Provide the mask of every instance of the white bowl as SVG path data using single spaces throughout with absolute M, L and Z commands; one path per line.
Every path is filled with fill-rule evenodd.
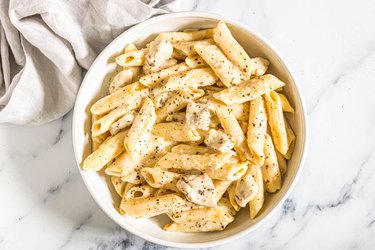
M 73 143 L 76 160 L 83 179 L 91 195 L 104 212 L 114 221 L 126 230 L 149 241 L 159 244 L 174 247 L 193 248 L 210 247 L 225 243 L 238 238 L 256 229 L 279 208 L 294 186 L 301 171 L 307 144 L 307 118 L 302 98 L 295 77 L 286 63 L 275 49 L 261 36 L 247 27 L 237 22 L 215 14 L 196 12 L 184 12 L 157 16 L 133 27 L 122 34 L 106 47 L 97 58 L 87 73 L 79 91 L 76 101 L 73 118 Z M 119 199 L 110 188 L 108 179 L 101 173 L 82 171 L 81 166 L 83 160 L 90 152 L 90 116 L 89 107 L 104 94 L 108 79 L 112 76 L 116 66 L 113 59 L 115 55 L 119 54 L 126 43 L 134 43 L 139 46 L 143 46 L 158 33 L 169 31 L 177 31 L 188 28 L 207 28 L 215 26 L 218 20 L 223 20 L 227 23 L 235 37 L 251 56 L 260 56 L 268 59 L 272 63 L 269 71 L 287 83 L 285 91 L 297 113 L 288 117 L 297 137 L 294 154 L 289 163 L 287 174 L 283 181 L 282 189 L 274 194 L 266 197 L 264 207 L 256 219 L 250 221 L 248 208 L 244 209 L 236 216 L 236 220 L 227 227 L 224 231 L 208 233 L 174 233 L 163 231 L 162 226 L 169 220 L 164 216 L 159 216 L 155 218 L 142 220 L 120 215 L 114 205 L 119 204 Z

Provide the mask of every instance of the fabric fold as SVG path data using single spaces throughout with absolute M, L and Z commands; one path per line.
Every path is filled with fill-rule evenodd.
M 0 2 L 0 54 L 1 58 L 0 73 L 0 122 L 8 122 L 18 124 L 41 124 L 49 122 L 63 116 L 73 107 L 76 94 L 82 79 L 82 70 L 87 70 L 100 52 L 115 38 L 131 26 L 156 15 L 179 10 L 179 0 L 111 0 L 107 1 L 97 0 L 58 1 L 48 0 L 6 0 Z

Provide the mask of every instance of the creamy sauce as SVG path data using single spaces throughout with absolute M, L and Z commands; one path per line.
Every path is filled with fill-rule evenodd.
M 186 114 L 186 123 L 188 127 L 198 129 L 204 130 L 208 130 L 210 125 L 211 117 L 210 111 L 208 106 L 209 105 L 191 102 L 187 105 Z
M 188 200 L 197 204 L 212 207 L 216 207 L 216 191 L 212 181 L 206 173 L 201 175 L 194 175 L 184 176 L 178 181 L 176 185 L 179 190 L 185 195 Z
M 248 202 L 254 198 L 257 194 L 259 190 L 259 188 L 252 175 L 251 174 L 247 174 L 237 181 L 235 191 L 235 197 L 237 204 L 241 206 L 241 207 L 245 207 Z
M 152 41 L 149 46 L 148 53 L 146 58 L 146 62 L 148 65 L 155 66 L 159 66 L 164 63 L 167 59 L 171 58 L 173 51 L 173 47 L 171 43 L 166 40 L 158 40 L 156 41 Z
M 223 153 L 228 152 L 234 147 L 234 141 L 222 130 L 210 129 L 208 132 L 204 142 L 208 146 Z

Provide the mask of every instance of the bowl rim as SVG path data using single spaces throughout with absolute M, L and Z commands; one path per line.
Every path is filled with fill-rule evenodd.
M 216 246 L 231 242 L 256 230 L 272 217 L 289 196 L 293 190 L 300 177 L 305 161 L 308 144 L 308 117 L 306 111 L 305 101 L 300 89 L 297 78 L 286 59 L 282 55 L 267 39 L 251 28 L 237 21 L 219 14 L 199 11 L 186 11 L 182 12 L 169 13 L 152 17 L 145 21 L 137 24 L 126 30 L 106 46 L 96 58 L 90 67 L 85 76 L 78 91 L 74 107 L 72 123 L 72 133 L 73 149 L 76 162 L 81 177 L 88 191 L 96 203 L 107 216 L 118 225 L 127 231 L 150 242 L 170 247 L 183 248 L 194 248 L 198 247 L 203 248 Z M 118 223 L 117 219 L 96 194 L 84 175 L 78 160 L 79 156 L 77 147 L 78 143 L 77 141 L 78 135 L 76 122 L 78 114 L 76 108 L 81 101 L 83 94 L 81 90 L 83 86 L 90 84 L 86 80 L 91 68 L 94 68 L 97 63 L 106 58 L 103 58 L 110 46 L 114 41 L 122 39 L 129 32 L 135 30 L 139 30 L 151 23 L 157 22 L 166 19 L 184 18 L 185 17 L 196 17 L 209 18 L 219 20 L 223 20 L 246 31 L 270 48 L 277 57 L 278 57 L 293 80 L 298 98 L 301 104 L 301 108 L 303 121 L 302 128 L 302 132 L 301 136 L 304 138 L 302 148 L 302 154 L 296 174 L 292 182 L 282 198 L 266 216 L 255 224 L 239 232 L 221 239 L 199 243 L 186 243 L 174 242 L 157 238 L 130 227 L 125 224 Z

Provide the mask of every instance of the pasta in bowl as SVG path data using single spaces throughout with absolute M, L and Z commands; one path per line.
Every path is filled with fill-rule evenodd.
M 80 103 L 81 111 L 75 109 L 74 124 L 80 111 L 86 114 L 80 128 L 86 136 L 78 157 L 84 179 L 94 198 L 107 195 L 106 202 L 96 200 L 107 213 L 126 229 L 154 242 L 174 246 L 190 246 L 195 242 L 208 246 L 222 242 L 224 237 L 233 238 L 260 224 L 285 197 L 297 175 L 303 155 L 306 134 L 303 105 L 295 85 L 290 88 L 294 81 L 285 65 L 281 63 L 270 48 L 266 48 L 263 42 L 249 32 L 241 31 L 253 38 L 254 51 L 242 41 L 234 24 L 207 14 L 180 13 L 154 18 L 162 22 L 177 16 L 182 16 L 181 22 L 174 29 L 167 27 L 142 39 L 134 35 L 132 40 L 120 35 L 98 58 L 90 70 L 106 63 L 105 77 L 101 83 L 96 80 L 96 98 L 91 90 L 91 102 Z M 154 225 L 151 233 L 136 227 L 129 229 L 136 222 Z M 214 239 L 187 233 L 214 232 Z M 244 222 L 238 222 L 238 216 L 251 222 L 244 227 Z M 142 24 L 150 28 L 156 23 L 150 20 Z M 133 34 L 136 27 L 125 33 Z M 269 56 L 261 50 L 268 50 Z M 85 82 L 90 81 L 86 75 Z

